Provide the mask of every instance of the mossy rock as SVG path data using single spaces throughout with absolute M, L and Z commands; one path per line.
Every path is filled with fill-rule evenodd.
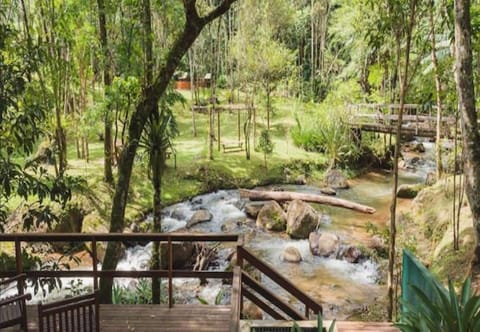
M 404 185 L 400 185 L 397 191 L 397 197 L 399 198 L 403 198 L 410 199 L 415 198 L 418 194 L 425 186 L 422 184 L 417 184 L 413 185 L 403 184 Z

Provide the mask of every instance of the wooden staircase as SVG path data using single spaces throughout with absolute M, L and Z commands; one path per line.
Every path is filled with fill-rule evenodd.
M 232 322 L 240 322 L 243 305 L 243 299 L 246 298 L 251 301 L 263 311 L 276 320 L 309 320 L 311 314 L 317 315 L 323 313 L 322 306 L 280 274 L 272 267 L 259 259 L 247 249 L 243 247 L 240 240 L 237 249 L 237 266 L 234 270 L 233 282 L 232 309 Z M 295 299 L 304 307 L 304 312 L 300 312 L 297 308 L 288 303 L 252 277 L 243 267 L 249 264 L 249 270 L 253 268 L 261 272 Z M 238 323 L 231 325 L 231 331 L 238 331 Z

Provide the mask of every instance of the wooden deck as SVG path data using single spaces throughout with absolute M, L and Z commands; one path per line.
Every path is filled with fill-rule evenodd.
M 228 332 L 231 316 L 231 306 L 191 305 L 176 305 L 170 309 L 166 306 L 152 305 L 100 305 L 100 331 L 105 332 L 171 332 L 187 332 L 191 331 L 200 332 Z M 386 322 L 365 322 L 337 321 L 335 325 L 335 332 L 398 332 L 399 330 Z M 280 321 L 269 321 L 245 320 L 240 323 L 240 332 L 250 332 L 250 326 L 292 326 L 292 322 Z M 37 307 L 32 305 L 27 307 L 29 332 L 37 332 Z M 316 321 L 300 322 L 302 327 L 316 327 Z M 6 332 L 20 331 L 19 327 L 2 330 Z M 323 326 L 328 327 L 331 321 L 325 321 Z
M 335 321 L 335 332 L 399 332 L 400 330 L 393 326 L 388 322 L 370 322 L 348 321 Z M 250 332 L 251 327 L 269 327 L 274 326 L 278 327 L 291 328 L 293 322 L 277 321 L 255 320 L 245 320 L 240 322 L 240 332 Z M 302 328 L 316 328 L 317 321 L 304 321 L 302 322 L 298 322 Z M 330 327 L 331 321 L 327 319 L 324 323 L 324 328 L 328 329 Z
M 100 305 L 100 331 L 105 332 L 151 332 L 155 331 L 176 332 L 187 332 L 191 331 L 200 332 L 228 332 L 231 316 L 231 310 L 230 306 L 188 305 L 176 305 L 170 309 L 166 306 L 152 305 Z M 37 318 L 37 306 L 27 306 L 29 332 L 34 332 L 38 331 Z M 1 331 L 19 331 L 19 328 L 6 329 Z

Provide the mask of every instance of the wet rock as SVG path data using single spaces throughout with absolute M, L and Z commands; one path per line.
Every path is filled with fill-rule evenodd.
M 194 244 L 191 242 L 172 242 L 173 264 L 173 269 L 181 269 L 190 264 L 193 257 L 194 249 Z M 167 242 L 160 242 L 161 260 L 161 269 L 168 269 L 169 247 Z
M 299 185 L 303 185 L 307 184 L 306 176 L 302 174 L 302 175 L 297 176 L 294 182 L 294 184 Z
M 374 235 L 369 241 L 367 245 L 368 248 L 376 252 L 377 255 L 382 258 L 388 258 L 388 247 L 387 247 L 384 239 L 377 235 Z
M 289 204 L 287 214 L 287 226 L 286 230 L 287 234 L 289 234 L 291 238 L 304 239 L 308 238 L 309 234 L 315 230 L 316 230 L 320 222 L 320 218 L 317 212 L 308 204 L 300 200 L 294 200 Z
M 286 214 L 281 207 L 276 201 L 268 201 L 262 208 L 259 212 L 257 217 L 256 222 L 257 227 L 264 228 L 268 230 L 275 231 L 282 231 L 286 230 L 287 218 Z
M 413 185 L 403 184 L 404 185 L 400 185 L 397 191 L 397 197 L 400 198 L 409 198 L 407 199 L 415 198 L 421 189 L 423 189 L 423 185 L 419 185 L 417 184 Z
M 323 194 L 331 196 L 335 196 L 336 195 L 336 191 L 332 188 L 328 187 L 323 187 L 325 188 L 321 188 L 320 191 Z
M 256 217 L 257 219 L 258 214 L 262 208 L 265 204 L 265 202 L 249 202 L 245 204 L 244 209 L 244 210 L 247 215 L 248 216 L 255 219 Z
M 290 246 L 289 246 L 285 248 L 285 249 L 282 257 L 284 261 L 292 263 L 298 263 L 302 261 L 302 257 L 298 249 L 294 247 Z
M 361 258 L 363 258 L 362 252 L 356 247 L 351 245 L 341 249 L 337 258 L 345 260 L 350 263 L 358 263 Z
M 423 143 L 417 143 L 414 147 L 414 149 L 413 150 L 420 153 L 424 153 L 426 151 L 425 147 Z
M 327 257 L 333 254 L 338 251 L 340 243 L 340 239 L 337 235 L 329 233 L 322 233 L 312 232 L 309 236 L 309 244 L 312 254 L 318 256 Z
M 175 209 L 171 214 L 171 218 L 173 218 L 179 220 L 184 220 L 186 217 L 183 211 L 179 209 Z
M 324 180 L 326 185 L 334 189 L 347 189 L 350 187 L 346 178 L 340 171 L 336 170 L 330 170 L 326 175 Z
M 197 224 L 210 221 L 211 220 L 213 216 L 212 215 L 208 210 L 204 209 L 201 209 L 196 211 L 187 223 L 186 227 L 187 229 L 192 227 Z
M 239 223 L 235 220 L 228 220 L 224 222 L 221 227 L 221 231 L 227 233 L 231 233 L 236 230 L 238 229 Z

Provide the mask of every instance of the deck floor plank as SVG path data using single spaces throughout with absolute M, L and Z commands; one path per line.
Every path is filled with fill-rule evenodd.
M 152 305 L 100 305 L 100 328 L 102 332 L 151 332 L 155 331 L 162 332 L 187 332 L 191 331 L 200 332 L 225 332 L 229 331 L 229 327 L 231 310 L 229 306 L 187 305 L 177 305 L 170 309 L 166 306 Z M 38 324 L 37 307 L 34 305 L 28 305 L 27 309 L 29 332 L 38 332 Z M 2 331 L 20 331 L 19 326 Z
M 171 309 L 166 306 L 160 305 L 100 305 L 100 328 L 102 332 L 191 332 L 228 332 L 231 316 L 231 306 L 188 305 L 176 305 Z M 336 321 L 336 332 L 397 332 L 400 331 L 389 323 Z M 29 332 L 38 332 L 37 317 L 37 307 L 30 304 L 27 308 Z M 19 327 L 2 330 L 2 332 L 20 331 Z M 288 324 L 287 322 L 281 323 L 278 324 Z M 262 321 L 267 324 L 268 322 Z

